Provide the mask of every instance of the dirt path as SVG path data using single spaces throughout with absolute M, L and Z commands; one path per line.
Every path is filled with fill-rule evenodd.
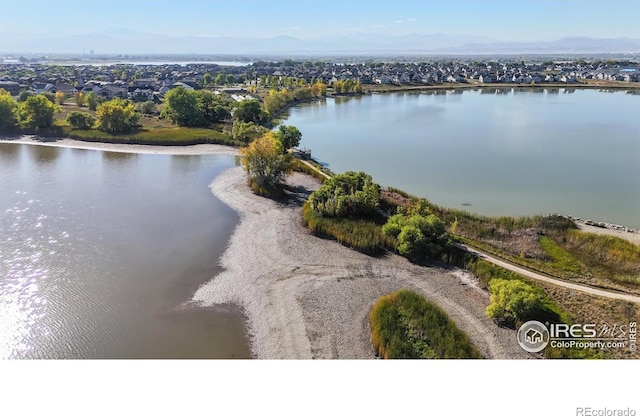
M 417 266 L 398 256 L 390 255 L 380 258 L 369 257 L 332 241 L 312 236 L 301 223 L 300 204 L 312 190 L 319 186 L 316 180 L 307 175 L 293 174 L 288 183 L 295 188 L 296 196 L 286 204 L 255 196 L 249 191 L 242 168 L 232 168 L 219 175 L 210 186 L 214 194 L 240 214 L 240 221 L 221 260 L 225 270 L 199 289 L 192 300 L 198 304 L 235 303 L 243 307 L 248 319 L 254 355 L 259 358 L 339 358 L 358 359 L 375 357 L 371 344 L 368 312 L 380 296 L 402 288 L 414 289 L 442 307 L 463 331 L 467 333 L 483 355 L 492 358 L 531 358 L 517 344 L 514 331 L 498 327 L 484 312 L 489 295 L 469 282 L 469 277 L 463 271 Z
M 465 245 L 459 244 L 466 250 L 475 254 L 479 257 L 494 264 L 522 275 L 533 279 L 542 281 L 569 289 L 607 298 L 637 303 L 640 303 L 640 296 L 610 291 L 580 284 L 573 283 L 544 275 L 516 265 L 498 258 L 494 256 Z

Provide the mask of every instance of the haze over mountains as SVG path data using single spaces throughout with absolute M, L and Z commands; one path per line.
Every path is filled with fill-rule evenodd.
M 111 29 L 106 31 L 74 36 L 20 35 L 0 32 L 0 53 L 9 54 L 80 54 L 93 50 L 97 54 L 262 54 L 372 54 L 380 53 L 443 54 L 514 54 L 557 53 L 576 54 L 599 53 L 640 53 L 640 39 L 631 38 L 597 39 L 586 37 L 572 37 L 549 41 L 514 42 L 510 41 L 500 41 L 480 36 L 440 34 L 415 34 L 396 36 L 373 34 L 355 34 L 346 36 L 306 39 L 289 36 L 279 36 L 267 38 L 172 36 L 138 32 L 122 29 Z

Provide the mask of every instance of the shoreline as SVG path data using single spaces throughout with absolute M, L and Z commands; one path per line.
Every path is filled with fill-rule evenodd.
M 97 142 L 86 142 L 68 138 L 45 138 L 34 135 L 8 136 L 0 135 L 0 143 L 10 143 L 91 150 L 125 153 L 177 155 L 231 155 L 236 156 L 240 153 L 238 148 L 231 146 L 216 144 L 177 145 L 167 146 L 109 143 Z M 615 236 L 630 241 L 640 246 L 640 230 L 636 230 L 630 227 L 606 223 L 604 228 L 589 223 L 599 224 L 599 222 L 583 219 L 561 214 L 557 214 L 575 221 L 580 230 L 597 234 L 603 234 Z
M 198 306 L 232 303 L 240 306 L 246 314 L 253 356 L 262 359 L 368 359 L 376 358 L 371 344 L 368 314 L 375 301 L 381 296 L 402 288 L 415 290 L 442 307 L 461 329 L 467 333 L 474 344 L 485 357 L 507 359 L 533 358 L 518 346 L 514 331 L 498 327 L 484 312 L 489 294 L 473 284 L 474 278 L 462 270 L 418 266 L 397 255 L 389 254 L 381 258 L 371 257 L 345 247 L 336 242 L 311 235 L 301 222 L 300 205 L 309 193 L 320 185 L 310 176 L 295 173 L 287 181 L 296 194 L 287 202 L 275 201 L 254 195 L 246 184 L 246 177 L 240 166 L 225 171 L 213 180 L 210 187 L 214 195 L 237 212 L 240 219 L 225 251 L 219 261 L 224 270 L 198 289 L 189 303 Z
M 124 144 L 97 142 L 87 142 L 66 138 L 47 138 L 34 135 L 23 135 L 11 137 L 5 136 L 0 136 L 0 143 L 36 145 L 55 147 L 125 153 L 148 154 L 183 155 L 238 155 L 238 148 L 226 145 L 212 144 L 207 144 L 162 146 L 154 145 Z

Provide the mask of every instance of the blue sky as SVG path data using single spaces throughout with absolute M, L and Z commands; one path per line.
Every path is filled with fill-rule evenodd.
M 264 37 L 287 35 L 303 38 L 313 38 L 360 33 L 398 35 L 413 33 L 426 34 L 440 33 L 483 36 L 499 40 L 548 40 L 571 36 L 587 36 L 599 38 L 622 37 L 640 37 L 640 0 L 564 0 L 542 1 L 523 0 L 501 1 L 439 1 L 435 0 L 393 1 L 357 1 L 306 0 L 290 1 L 266 0 L 229 0 L 225 1 L 189 0 L 170 1 L 164 0 L 0 0 L 0 33 L 43 34 L 69 35 L 98 32 L 111 29 L 122 29 L 179 36 L 188 35 L 211 36 Z

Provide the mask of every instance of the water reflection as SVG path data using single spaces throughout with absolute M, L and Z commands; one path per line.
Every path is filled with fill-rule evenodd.
M 36 162 L 48 164 L 55 162 L 58 158 L 62 149 L 55 147 L 51 146 L 29 145 L 28 148 L 32 158 Z
M 22 145 L 18 144 L 6 144 L 0 148 L 0 160 L 7 163 L 11 162 L 18 158 L 21 152 Z
M 114 152 L 104 151 L 102 154 L 102 159 L 108 162 L 123 163 L 134 161 L 136 160 L 138 155 L 135 153 L 118 152 Z

